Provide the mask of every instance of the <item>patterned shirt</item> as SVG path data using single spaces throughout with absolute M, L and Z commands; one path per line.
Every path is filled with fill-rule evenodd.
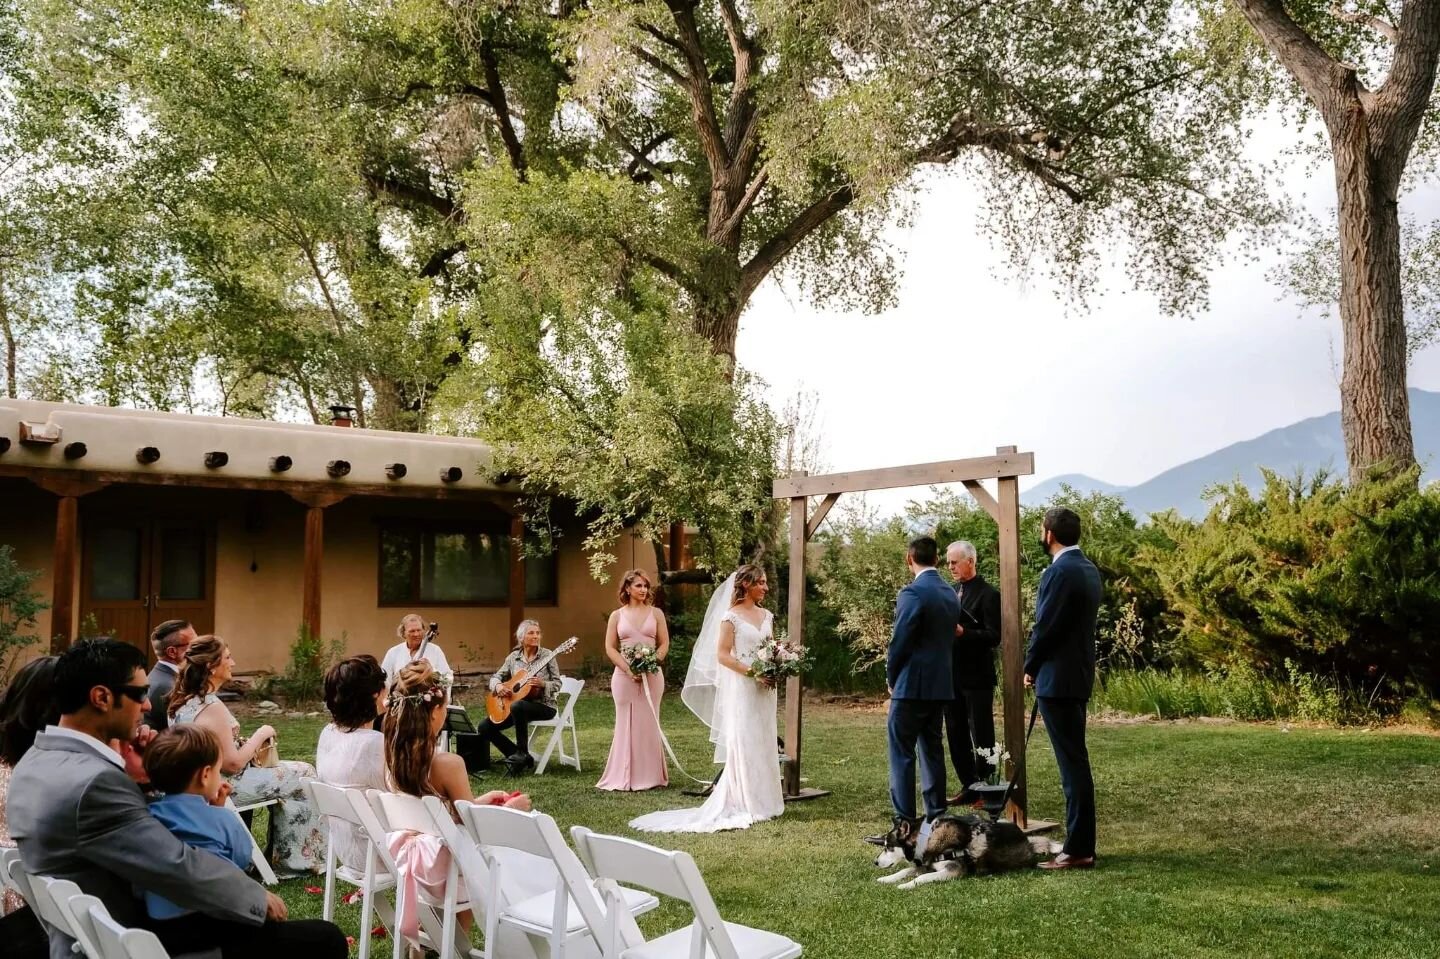
M 509 655 L 499 669 L 490 677 L 489 686 L 492 691 L 496 690 L 500 684 L 514 676 L 519 671 L 530 672 L 531 664 L 549 652 L 541 646 L 536 649 L 534 656 L 527 658 L 522 647 L 516 647 Z M 554 708 L 561 684 L 561 676 L 556 659 L 552 658 L 535 678 L 541 679 L 545 683 L 540 701 Z

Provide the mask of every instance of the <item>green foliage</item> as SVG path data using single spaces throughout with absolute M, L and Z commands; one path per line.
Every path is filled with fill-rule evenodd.
M 1253 495 L 1240 484 L 1215 488 L 1213 505 L 1205 519 L 1194 523 L 1171 515 L 1157 516 L 1155 525 L 1168 543 L 1145 550 L 1144 561 L 1154 568 L 1186 650 L 1202 665 L 1222 667 L 1245 663 L 1276 676 L 1291 662 L 1305 675 L 1333 675 L 1356 687 L 1375 688 L 1392 698 L 1414 683 L 1427 692 L 1440 688 L 1440 652 L 1433 641 L 1440 612 L 1440 489 L 1417 490 L 1414 474 L 1347 487 L 1326 477 L 1286 479 L 1267 471 L 1264 488 Z
M 1361 691 L 1334 680 L 1303 672 L 1291 661 L 1279 677 L 1244 664 L 1202 672 L 1177 669 L 1122 669 L 1105 673 L 1092 698 L 1095 707 L 1165 720 L 1204 717 L 1221 717 L 1244 721 L 1294 720 L 1338 725 L 1372 723 L 1384 718 Z
M 24 630 L 36 627 L 38 614 L 48 606 L 31 587 L 39 572 L 22 569 L 15 561 L 13 547 L 0 543 L 0 684 L 7 680 L 18 657 L 25 649 L 38 641 L 39 635 Z
M 265 696 L 282 695 L 294 703 L 310 703 L 322 698 L 324 677 L 332 665 L 344 658 L 346 650 L 346 637 L 344 633 L 337 639 L 326 640 L 311 635 L 302 624 L 290 646 L 288 662 L 282 675 L 270 677 L 256 687 Z

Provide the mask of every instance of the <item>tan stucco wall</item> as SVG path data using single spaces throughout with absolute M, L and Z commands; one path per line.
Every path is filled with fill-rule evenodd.
M 0 544 L 10 545 L 20 567 L 40 573 L 32 585 L 48 605 L 51 601 L 53 590 L 52 558 L 54 543 L 57 498 L 25 480 L 0 477 Z M 42 641 L 30 647 L 20 661 L 25 661 L 48 650 L 51 627 L 51 616 L 48 608 L 39 615 L 37 627 L 26 631 L 40 637 Z
M 215 631 L 230 642 L 240 671 L 283 669 L 300 622 L 305 507 L 282 494 L 179 488 L 109 488 L 81 499 L 81 538 L 87 522 L 106 515 L 129 516 L 159 512 L 210 521 L 216 530 Z M 460 518 L 483 512 L 487 507 L 463 504 L 356 498 L 326 510 L 321 619 L 325 639 L 345 639 L 346 652 L 382 655 L 395 641 L 395 625 L 408 610 L 378 606 L 378 520 L 383 517 Z M 561 536 L 557 573 L 557 604 L 527 608 L 526 616 L 540 621 L 550 646 L 573 634 L 581 638 L 579 649 L 564 660 L 566 669 L 575 669 L 587 658 L 602 659 L 604 628 L 620 573 L 634 565 L 655 569 L 651 545 L 627 534 L 614 551 L 619 557 L 602 583 L 593 577 L 580 544 L 584 533 L 577 527 Z M 0 542 L 13 545 L 20 565 L 42 572 L 35 585 L 47 602 L 52 598 L 51 564 L 55 522 L 55 497 L 24 480 L 0 478 Z M 501 662 L 510 645 L 508 607 L 420 607 L 412 611 L 441 624 L 441 644 L 456 667 L 489 668 Z M 33 655 L 48 647 L 51 625 L 48 609 L 42 616 L 37 632 L 48 641 L 33 648 Z M 82 578 L 77 570 L 76 617 L 83 606 L 78 595 Z

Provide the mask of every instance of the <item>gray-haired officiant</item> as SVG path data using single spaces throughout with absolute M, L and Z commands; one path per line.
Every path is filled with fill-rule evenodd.
M 969 541 L 955 541 L 948 546 L 946 557 L 961 610 L 952 660 L 955 697 L 945 710 L 945 724 L 949 751 L 960 788 L 948 801 L 953 805 L 969 804 L 978 798 L 969 788 L 973 783 L 986 779 L 993 769 L 977 755 L 977 750 L 991 748 L 996 742 L 993 709 L 996 679 L 995 652 L 1001 642 L 1001 599 L 998 591 L 978 573 L 976 548 Z

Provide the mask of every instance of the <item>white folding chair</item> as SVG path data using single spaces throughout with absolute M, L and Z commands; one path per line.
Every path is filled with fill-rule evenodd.
M 346 790 L 313 780 L 306 780 L 306 786 L 315 810 L 327 823 L 326 874 L 322 915 L 326 921 L 333 920 L 336 878 L 359 888 L 362 895 L 360 927 L 357 936 L 359 947 L 359 959 L 368 959 L 370 950 L 371 914 L 376 912 L 387 929 L 395 936 L 394 908 L 382 893 L 396 886 L 395 877 L 379 864 L 375 843 L 370 841 L 350 794 L 356 795 L 362 803 L 367 802 L 361 789 Z M 353 828 L 365 844 L 366 858 L 363 874 L 338 862 L 333 835 L 337 825 L 343 823 Z
M 249 825 L 245 824 L 252 843 L 252 862 L 265 885 L 277 885 L 278 879 L 267 859 L 264 851 L 256 839 L 252 830 Z M 245 812 L 251 812 L 257 809 L 272 806 L 278 804 L 278 799 L 265 799 L 239 806 L 231 798 L 227 797 L 226 802 L 226 807 L 232 809 L 238 817 Z
M 558 707 L 556 716 L 551 719 L 531 722 L 529 728 L 531 737 L 530 752 L 537 761 L 535 775 L 542 774 L 557 751 L 556 761 L 580 771 L 580 764 L 577 729 L 574 720 L 575 703 L 584 686 L 584 680 L 570 677 L 562 677 L 560 690 L 557 697 Z M 533 736 L 538 729 L 550 729 L 551 733 L 542 752 L 538 751 Z M 567 753 L 564 746 L 564 735 L 568 730 L 574 755 Z
M 436 797 L 427 797 L 440 810 L 438 818 L 428 803 L 417 797 L 371 789 L 366 792 L 375 831 L 366 823 L 367 832 L 372 836 L 371 843 L 380 852 L 387 868 L 399 884 L 403 879 L 399 866 L 389 854 L 386 837 L 389 832 L 408 831 L 437 837 L 449 849 L 439 818 L 449 821 L 448 813 Z M 437 900 L 420 890 L 417 909 L 420 926 L 420 945 L 435 949 L 442 959 L 464 956 L 470 959 L 486 959 L 486 953 L 473 947 L 465 931 L 459 928 L 457 916 L 461 906 L 457 894 L 461 876 L 460 857 L 452 849 L 443 900 Z M 487 877 L 482 875 L 470 879 L 477 887 L 470 898 L 476 899 Z M 397 929 L 392 931 L 395 942 L 395 959 L 400 959 L 402 937 Z M 396 910 L 398 927 L 399 895 L 397 891 Z
M 601 884 L 607 901 L 606 929 L 602 943 L 604 959 L 701 959 L 712 952 L 719 959 L 791 959 L 803 953 L 801 945 L 781 935 L 723 920 L 691 855 L 681 851 L 668 851 L 630 839 L 597 834 L 577 825 L 570 830 L 578 851 Z M 616 883 L 632 883 L 688 903 L 695 917 L 691 924 L 647 941 L 625 909 Z
M 93 896 L 81 895 L 71 900 L 72 911 L 79 922 L 87 927 L 100 951 L 100 955 L 94 959 L 170 959 L 168 952 L 156 935 L 148 930 L 125 928 L 113 919 L 100 901 Z
M 548 942 L 551 959 L 561 959 L 577 939 L 596 937 L 604 922 L 605 911 L 602 898 L 578 857 L 568 846 L 553 819 L 545 814 L 462 802 L 457 804 L 464 826 L 489 867 L 490 885 L 485 912 L 486 942 L 496 942 L 503 928 L 512 928 L 532 938 Z M 506 867 L 497 854 L 498 849 L 515 850 L 543 860 L 555 870 L 554 887 L 546 892 L 507 899 L 504 894 L 514 883 L 507 880 Z M 640 890 L 621 888 L 617 889 L 624 909 L 632 916 L 647 912 L 659 906 L 658 898 Z
M 32 908 L 40 919 L 75 941 L 72 951 L 82 952 L 89 959 L 105 959 L 96 943 L 91 938 L 88 929 L 76 922 L 70 907 L 70 900 L 83 894 L 77 885 L 69 880 L 56 879 L 44 876 L 31 876 L 30 882 L 33 898 Z
M 3 846 L 0 850 L 0 886 L 15 889 L 24 902 L 34 911 L 34 900 L 28 875 L 24 870 L 18 849 Z

